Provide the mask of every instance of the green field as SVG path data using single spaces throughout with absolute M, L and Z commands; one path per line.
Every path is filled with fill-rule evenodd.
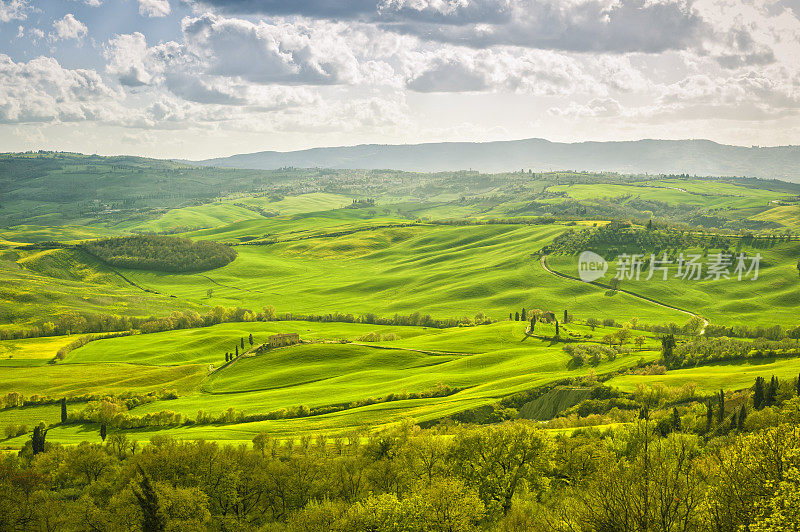
M 800 281 L 796 264 L 800 253 L 800 243 L 792 242 L 768 250 L 742 249 L 749 257 L 758 253 L 762 256 L 758 279 L 745 276 L 740 281 L 736 275 L 731 275 L 729 279 L 706 279 L 707 273 L 703 273 L 700 280 L 676 278 L 677 266 L 671 265 L 667 280 L 663 280 L 663 273 L 657 271 L 651 279 L 647 281 L 648 271 L 644 269 L 639 280 L 623 280 L 621 288 L 701 315 L 714 323 L 731 325 L 740 324 L 771 326 L 776 324 L 789 325 L 797 322 L 797 310 L 800 306 Z M 555 270 L 574 276 L 578 275 L 576 257 L 560 255 L 548 257 L 548 264 Z M 606 285 L 617 272 L 617 262 L 611 262 L 603 281 Z M 701 250 L 689 250 L 686 254 L 693 253 L 702 254 Z
M 756 215 L 752 216 L 751 219 L 775 222 L 780 224 L 794 231 L 800 230 L 800 206 L 796 205 L 786 205 L 775 207 Z
M 225 352 L 233 352 L 241 338 L 245 338 L 246 349 L 250 349 L 247 337 L 252 334 L 256 345 L 265 342 L 271 334 L 295 332 L 310 340 L 353 340 L 366 333 L 375 331 L 384 334 L 395 333 L 399 336 L 413 337 L 423 332 L 423 328 L 337 323 L 282 322 L 233 323 L 216 325 L 212 327 L 199 328 L 114 338 L 95 341 L 72 352 L 63 363 L 89 364 L 96 363 L 127 363 L 157 365 L 212 364 L 219 365 Z
M 67 336 L 61 336 L 34 338 L 15 340 L 6 340 L 0 343 L 0 366 L 20 366 L 43 365 L 54 358 L 58 350 L 74 341 L 82 335 L 69 335 Z
M 638 384 L 651 385 L 657 384 L 674 387 L 679 387 L 687 383 L 695 383 L 700 392 L 710 394 L 721 389 L 732 390 L 738 390 L 751 387 L 758 375 L 768 380 L 774 375 L 781 380 L 790 382 L 800 374 L 800 359 L 763 359 L 756 361 L 741 361 L 715 364 L 696 368 L 671 370 L 664 375 L 643 376 L 639 375 L 625 375 L 616 377 L 609 381 L 609 385 L 620 388 L 625 391 L 633 391 Z
M 694 314 L 722 326 L 798 326 L 800 242 L 786 238 L 786 229 L 797 229 L 799 185 L 746 179 L 624 176 L 553 171 L 541 174 L 363 172 L 286 169 L 272 172 L 204 169 L 136 158 L 95 159 L 75 155 L 20 156 L 24 177 L 2 181 L 13 192 L 0 217 L 0 395 L 18 391 L 30 398 L 176 391 L 177 399 L 158 400 L 131 409 L 131 416 L 169 410 L 195 420 L 200 410 L 217 417 L 230 409 L 254 415 L 304 407 L 335 407 L 338 412 L 251 422 L 134 429 L 131 434 L 146 441 L 153 433 L 245 443 L 261 430 L 286 437 L 312 433 L 346 434 L 412 419 L 419 423 L 496 407 L 504 398 L 564 379 L 578 381 L 592 372 L 601 376 L 661 358 L 659 334 L 633 329 L 626 348 L 633 351 L 592 366 L 575 367 L 563 348 L 567 341 L 598 344 L 622 324 L 682 325 Z M 623 281 L 621 292 L 563 277 L 546 270 L 540 251 L 571 230 L 584 236 L 614 220 L 629 220 L 638 231 L 654 220 L 657 230 L 726 238 L 761 237 L 759 248 L 746 246 L 741 250 L 763 257 L 758 281 Z M 156 232 L 235 246 L 236 260 L 216 269 L 191 273 L 114 268 L 72 244 L 92 238 Z M 796 359 L 721 364 L 669 371 L 664 376 L 617 375 L 608 383 L 628 393 L 639 383 L 677 386 L 696 381 L 701 391 L 747 388 L 756 376 L 788 378 L 799 373 Z M 249 351 L 226 366 L 224 358 L 252 334 L 256 349 L 269 335 L 296 331 L 305 343 L 273 350 Z M 0 410 L 0 424 L 58 423 L 56 407 L 49 405 Z M 523 308 L 550 311 L 560 320 L 565 310 L 576 320 L 561 326 L 559 342 L 552 322 L 538 324 L 535 337 L 524 336 L 527 323 L 508 320 Z M 198 316 L 200 326 L 139 335 L 140 321 Z M 49 436 L 54 441 L 77 443 L 95 437 L 97 426 L 87 425 L 53 426 Z M 132 328 L 132 335 L 93 341 L 51 364 L 58 350 L 85 335 Z M 470 323 L 485 316 L 497 323 L 449 329 L 361 322 L 423 323 L 426 317 Z M 569 276 L 577 275 L 577 256 L 552 253 L 546 257 L 546 265 Z M 201 321 L 221 307 L 238 312 L 238 322 Z M 257 321 L 256 314 L 271 306 L 281 321 Z M 588 328 L 586 319 L 614 320 L 617 325 Z M 427 398 L 408 398 L 448 387 L 453 393 Z M 385 339 L 372 343 L 361 339 L 371 333 Z M 27 437 L 11 438 L 6 445 L 20 446 Z M 633 347 L 633 337 L 645 338 L 642 348 Z M 86 406 L 70 402 L 70 412 Z
M 562 185 L 550 187 L 550 192 L 563 192 L 577 200 L 589 200 L 599 198 L 607 198 L 634 197 L 646 200 L 663 202 L 674 205 L 686 204 L 700 206 L 710 209 L 740 209 L 765 206 L 772 200 L 784 199 L 785 195 L 765 190 L 755 190 L 736 185 L 724 183 L 712 183 L 692 181 L 649 181 L 630 185 L 582 184 L 566 186 Z
M 406 393 L 425 392 L 442 384 L 462 390 L 445 398 L 397 400 L 313 417 L 251 423 L 245 427 L 213 426 L 185 428 L 198 437 L 228 440 L 243 430 L 256 432 L 265 426 L 284 434 L 300 434 L 309 430 L 345 431 L 345 427 L 377 426 L 407 418 L 424 421 L 493 402 L 506 395 L 568 377 L 614 371 L 657 356 L 655 340 L 648 340 L 642 349 L 594 367 L 571 368 L 561 345 L 548 339 L 524 338 L 525 323 L 508 322 L 450 330 L 334 323 L 274 322 L 243 324 L 224 324 L 207 328 L 98 340 L 71 352 L 63 362 L 40 368 L 6 370 L 7 382 L 0 386 L 0 394 L 13 390 L 31 395 L 38 381 L 44 380 L 53 394 L 83 395 L 88 393 L 177 389 L 179 399 L 149 403 L 130 412 L 136 415 L 168 409 L 192 417 L 201 409 L 217 415 L 230 408 L 252 414 L 269 412 L 300 405 L 319 407 Z M 316 343 L 280 348 L 256 356 L 246 355 L 223 367 L 223 350 L 231 350 L 241 337 L 252 332 L 256 341 L 274 332 L 299 332 L 302 338 Z M 595 332 L 582 325 L 572 324 L 562 327 L 562 334 L 594 342 L 613 329 L 598 328 Z M 357 342 L 358 337 L 368 332 L 395 333 L 400 339 L 375 343 Z M 555 332 L 552 325 L 541 324 L 538 332 L 546 338 Z M 112 375 L 126 375 L 113 383 Z M 217 369 L 210 373 L 208 364 L 214 364 Z M 357 341 L 342 345 L 339 340 Z M 6 420 L 0 411 L 0 425 Z
M 520 307 L 562 310 L 566 308 L 583 317 L 596 316 L 627 320 L 633 317 L 654 321 L 686 321 L 682 314 L 622 295 L 607 296 L 603 290 L 555 278 L 546 272 L 532 255 L 565 229 L 561 226 L 518 226 L 498 225 L 464 227 L 422 226 L 361 232 L 334 238 L 320 238 L 263 246 L 238 246 L 239 256 L 233 263 L 214 271 L 190 275 L 171 275 L 137 271 L 124 271 L 125 275 L 140 285 L 187 301 L 258 308 L 271 304 L 280 312 L 312 313 L 339 312 L 359 314 L 371 312 L 379 315 L 406 314 L 416 312 L 442 317 L 473 316 L 480 311 L 497 320 Z M 214 290 L 211 300 L 203 299 L 208 289 Z

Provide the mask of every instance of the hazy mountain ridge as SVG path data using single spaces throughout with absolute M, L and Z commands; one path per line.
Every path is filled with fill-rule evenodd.
M 382 145 L 374 144 L 340 147 L 317 148 L 287 152 L 266 151 L 194 162 L 203 165 L 255 169 L 272 169 L 286 167 L 310 168 L 315 167 L 333 168 L 390 169 L 427 172 L 466 169 L 494 172 L 532 168 L 536 171 L 565 169 L 595 171 L 613 171 L 625 173 L 686 173 L 695 175 L 728 175 L 783 179 L 800 183 L 800 146 L 752 147 L 725 145 L 706 140 L 646 140 L 615 142 L 557 143 L 542 139 L 476 143 L 456 142 L 405 145 Z

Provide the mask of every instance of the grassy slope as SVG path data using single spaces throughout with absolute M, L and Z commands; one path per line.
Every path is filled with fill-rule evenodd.
M 201 409 L 217 414 L 231 407 L 251 413 L 266 412 L 302 404 L 316 406 L 350 402 L 394 393 L 426 391 L 442 383 L 465 390 L 445 398 L 408 400 L 368 406 L 323 416 L 251 424 L 242 427 L 220 426 L 181 428 L 178 435 L 216 439 L 233 439 L 267 429 L 290 435 L 319 430 L 339 432 L 363 425 L 378 425 L 410 417 L 422 421 L 492 402 L 505 395 L 530 388 L 564 377 L 583 375 L 594 368 L 571 369 L 560 345 L 532 337 L 522 342 L 525 323 L 503 322 L 487 326 L 449 330 L 328 323 L 274 323 L 226 324 L 200 329 L 100 340 L 72 352 L 64 363 L 40 368 L 5 368 L 0 393 L 16 390 L 28 395 L 39 392 L 43 384 L 51 395 L 176 388 L 181 396 L 176 400 L 156 402 L 134 409 L 135 414 L 170 409 L 193 417 Z M 249 329 L 258 338 L 273 330 L 291 331 L 305 328 L 304 338 L 353 338 L 372 330 L 399 333 L 403 339 L 372 345 L 340 344 L 311 344 L 278 349 L 256 357 L 243 357 L 207 377 L 207 365 L 198 363 L 208 352 L 207 346 L 229 345 Z M 645 350 L 602 364 L 593 370 L 603 372 L 634 364 L 642 357 L 649 359 L 656 357 L 656 342 L 650 339 Z M 186 346 L 190 365 L 168 366 L 162 355 L 178 344 Z M 587 327 L 569 324 L 564 334 L 592 335 Z M 114 353 L 113 360 L 128 360 L 127 364 L 103 362 L 103 353 Z M 553 326 L 539 325 L 539 334 L 553 334 Z M 610 331 L 601 328 L 593 333 L 595 339 Z M 7 420 L 0 412 L 0 426 Z M 446 351 L 451 354 L 430 353 Z
M 131 286 L 104 263 L 83 250 L 77 249 L 49 249 L 38 251 L 20 251 L 21 258 L 15 262 L 25 270 L 44 276 L 59 279 L 96 284 L 112 285 L 118 287 L 129 287 Z
M 2 368 L 0 393 L 15 391 L 55 395 L 178 388 L 180 399 L 143 406 L 134 413 L 170 408 L 194 416 L 199 408 L 218 413 L 232 406 L 250 412 L 262 412 L 300 404 L 322 405 L 432 388 L 439 382 L 467 389 L 447 398 L 398 401 L 309 418 L 255 423 L 242 426 L 189 427 L 162 431 L 182 437 L 248 441 L 259 430 L 291 435 L 311 431 L 340 432 L 412 417 L 420 421 L 491 402 L 502 396 L 568 376 L 585 374 L 590 368 L 570 370 L 560 346 L 532 339 L 521 342 L 523 324 L 506 322 L 486 327 L 446 330 L 359 325 L 280 322 L 264 324 L 228 324 L 209 328 L 98 341 L 71 353 L 66 362 L 55 366 Z M 280 311 L 321 312 L 430 313 L 440 317 L 470 315 L 481 310 L 498 319 L 521 307 L 568 310 L 580 317 L 613 317 L 622 321 L 634 316 L 653 322 L 684 321 L 686 316 L 621 294 L 609 295 L 602 289 L 554 277 L 529 256 L 565 228 L 561 226 L 528 227 L 493 225 L 460 227 L 428 226 L 367 231 L 333 238 L 316 238 L 266 246 L 239 246 L 239 259 L 226 267 L 200 275 L 177 275 L 125 272 L 136 281 L 183 300 L 144 293 L 109 281 L 100 267 L 68 254 L 5 252 L 0 267 L 2 279 L 11 281 L 1 295 L 14 303 L 3 310 L 14 322 L 34 313 L 47 316 L 71 308 L 162 315 L 189 302 L 258 308 L 271 303 Z M 375 217 L 366 209 L 313 212 L 336 205 L 340 198 L 309 195 L 270 203 L 261 197 L 243 200 L 284 215 L 270 219 L 231 205 L 235 200 L 175 211 L 166 227 L 184 225 L 192 217 L 215 226 L 191 236 L 229 241 L 271 236 L 284 240 L 367 225 L 408 222 L 391 216 Z M 765 286 L 754 292 L 751 286 L 669 283 L 649 288 L 646 294 L 724 321 L 796 321 L 797 291 L 795 263 L 797 248 L 767 250 L 773 268 L 761 270 Z M 244 358 L 208 378 L 208 364 L 221 362 L 238 338 L 253 332 L 257 339 L 272 332 L 292 330 L 308 338 L 351 338 L 373 330 L 397 332 L 401 340 L 382 343 L 392 351 L 354 345 L 316 345 L 291 348 L 257 358 Z M 680 371 L 663 376 L 676 384 L 699 378 L 711 389 L 750 385 L 750 369 L 734 366 Z M 736 188 L 719 190 L 718 207 L 760 205 L 775 193 L 759 191 L 741 196 Z M 96 437 L 94 428 L 56 428 L 49 437 L 70 443 Z M 653 349 L 601 364 L 596 371 L 604 372 L 658 356 Z M 655 194 L 659 201 L 690 201 L 681 191 L 629 187 Z M 774 367 L 759 365 L 758 371 L 797 374 L 795 361 L 777 361 Z M 701 194 L 709 193 L 708 184 L 680 182 L 677 186 Z M 613 381 L 628 388 L 639 379 L 662 378 L 626 376 Z M 413 349 L 464 353 L 433 356 Z M 450 206 L 435 207 L 436 216 L 448 216 Z M 65 264 L 75 278 L 62 279 Z M 207 287 L 215 289 L 212 300 L 204 298 Z M 40 415 L 34 407 L 28 413 L 32 419 Z M 145 440 L 153 431 L 140 431 Z
M 138 316 L 163 315 L 171 311 L 192 308 L 199 309 L 201 305 L 170 298 L 165 294 L 147 293 L 124 282 L 106 268 L 93 268 L 91 259 L 81 260 L 71 253 L 46 253 L 27 257 L 19 252 L 5 251 L 0 257 L 0 326 L 24 327 L 29 324 L 37 323 L 44 318 L 54 320 L 61 314 L 76 310 L 93 313 L 125 314 Z M 57 264 L 68 265 L 67 269 L 56 269 Z
M 715 323 L 728 325 L 737 324 L 773 326 L 777 323 L 786 327 L 798 324 L 797 310 L 800 306 L 800 281 L 796 266 L 797 259 L 800 255 L 800 242 L 785 243 L 768 250 L 742 250 L 751 256 L 761 252 L 762 260 L 758 279 L 752 282 L 748 277 L 739 282 L 736 278 L 715 280 L 686 280 L 674 278 L 674 271 L 665 282 L 658 273 L 648 282 L 645 273 L 639 281 L 631 280 L 623 281 L 623 289 L 698 313 Z M 550 256 L 547 261 L 552 269 L 577 276 L 577 258 L 570 256 Z M 612 262 L 605 277 L 606 281 L 616 274 L 616 266 Z M 681 323 L 687 319 L 685 315 L 675 322 Z
M 190 232 L 186 236 L 197 239 L 236 242 L 265 239 L 282 241 L 295 240 L 332 233 L 357 230 L 377 226 L 408 224 L 409 220 L 388 216 L 374 216 L 369 214 L 370 210 L 358 209 L 303 213 L 277 217 L 253 219 L 205 230 Z
M 715 364 L 693 368 L 668 371 L 665 375 L 644 376 L 634 375 L 625 375 L 613 378 L 607 383 L 626 391 L 633 391 L 639 383 L 647 385 L 660 384 L 677 387 L 689 382 L 696 383 L 702 392 L 711 393 L 723 388 L 736 390 L 751 387 L 757 376 L 761 376 L 768 380 L 774 375 L 781 380 L 791 380 L 796 378 L 800 372 L 800 359 L 764 359 L 756 361 L 740 361 L 721 364 Z
M 0 230 L 0 240 L 16 243 L 35 243 L 56 240 L 67 242 L 79 241 L 104 237 L 116 234 L 113 230 L 98 226 L 90 226 L 92 227 L 67 225 L 55 227 L 26 225 L 19 225 L 13 227 Z
M 53 358 L 59 349 L 67 345 L 78 338 L 83 335 L 69 335 L 65 336 L 34 338 L 18 340 L 7 340 L 0 342 L 0 366 L 20 366 L 43 365 Z
M 245 338 L 245 346 L 249 350 L 248 335 L 253 334 L 256 345 L 267 341 L 267 336 L 278 333 L 297 332 L 303 339 L 316 340 L 356 339 L 365 333 L 375 331 L 383 334 L 394 333 L 407 337 L 422 333 L 424 329 L 413 327 L 398 327 L 336 323 L 282 322 L 256 322 L 252 323 L 230 323 L 217 325 L 212 327 L 191 329 L 107 339 L 93 342 L 70 353 L 64 364 L 120 363 L 128 362 L 139 364 L 164 365 L 191 364 L 214 364 L 218 366 L 224 363 L 224 352 L 233 353 L 241 338 Z
M 280 349 L 255 357 L 244 357 L 211 375 L 196 392 L 167 403 L 155 403 L 141 407 L 136 411 L 156 411 L 167 407 L 193 416 L 199 408 L 218 413 L 230 407 L 251 412 L 265 412 L 300 404 L 318 406 L 352 401 L 402 392 L 417 392 L 431 389 L 439 383 L 467 389 L 445 399 L 409 401 L 404 408 L 427 417 L 440 414 L 443 409 L 462 409 L 558 378 L 586 373 L 590 368 L 574 370 L 567 368 L 568 357 L 562 352 L 560 344 L 534 339 L 522 341 L 525 324 L 516 322 L 504 322 L 493 325 L 451 330 L 424 330 L 414 327 L 416 335 L 401 340 L 377 344 L 390 349 L 350 344 L 313 344 Z M 647 358 L 655 357 L 655 341 L 649 340 L 648 350 L 602 364 L 596 371 L 607 371 L 618 366 L 635 364 L 640 356 Z M 97 351 L 120 345 L 122 340 L 138 340 L 145 336 L 97 341 L 73 352 L 67 359 L 84 360 L 82 351 L 92 348 Z M 335 333 L 340 324 L 307 324 L 318 335 Z M 229 342 L 229 330 L 224 325 L 203 329 L 207 336 L 220 335 Z M 160 362 L 135 349 L 130 354 L 130 361 L 140 363 Z M 337 332 L 353 334 L 358 327 L 362 331 L 375 330 L 374 326 L 349 325 Z M 585 327 L 570 324 L 567 329 L 577 334 L 591 334 Z M 542 325 L 542 333 L 553 334 L 552 326 Z M 419 350 L 465 354 L 429 354 Z M 597 338 L 609 331 L 597 330 L 594 334 Z M 293 425 L 302 420 L 286 421 Z
M 565 229 L 561 226 L 526 226 L 488 225 L 463 227 L 427 226 L 375 230 L 332 238 L 321 238 L 264 246 L 238 246 L 238 259 L 222 268 L 199 275 L 175 275 L 130 271 L 124 273 L 141 285 L 188 300 L 201 301 L 209 287 L 214 291 L 213 299 L 202 302 L 258 308 L 271 303 L 281 312 L 321 313 L 330 312 L 374 313 L 380 315 L 419 312 L 441 317 L 473 316 L 481 311 L 497 319 L 522 307 L 560 310 L 567 308 L 577 315 L 611 316 L 624 321 L 634 316 L 655 321 L 679 320 L 681 314 L 624 296 L 608 296 L 597 288 L 555 278 L 543 270 L 531 254 Z
M 220 226 L 245 220 L 259 219 L 263 218 L 260 214 L 248 209 L 226 203 L 214 203 L 193 207 L 187 207 L 170 210 L 157 219 L 130 225 L 126 223 L 120 224 L 114 228 L 140 232 L 159 232 L 172 231 L 177 228 L 202 229 Z
M 176 390 L 180 393 L 188 393 L 196 388 L 208 372 L 207 365 L 163 366 L 154 366 L 127 364 L 94 364 L 90 365 L 78 364 L 62 364 L 37 367 L 2 367 L 3 377 L 0 381 L 0 395 L 12 392 L 19 392 L 26 396 L 38 395 L 57 397 L 68 395 L 119 393 L 127 391 L 145 393 L 161 389 Z
M 628 195 L 638 197 L 644 200 L 665 202 L 674 205 L 685 204 L 712 209 L 738 209 L 765 206 L 772 200 L 784 199 L 786 194 L 764 190 L 751 189 L 731 184 L 697 181 L 681 181 L 646 182 L 638 185 L 594 184 L 558 185 L 548 188 L 552 192 L 565 192 L 574 199 L 584 201 L 599 198 L 615 198 Z
M 352 197 L 337 194 L 323 193 L 319 193 L 312 193 L 286 197 L 278 201 L 272 201 L 265 197 L 249 197 L 239 200 L 230 200 L 233 201 L 255 206 L 284 215 L 293 215 L 302 213 L 324 211 L 341 208 L 351 203 Z
M 340 208 L 352 202 L 349 197 L 335 194 L 319 193 L 309 193 L 285 198 L 279 201 L 270 201 L 267 197 L 247 195 L 200 205 L 169 210 L 157 219 L 140 222 L 125 222 L 115 225 L 113 229 L 140 232 L 159 232 L 172 231 L 182 228 L 186 231 L 192 231 L 198 234 L 214 234 L 217 229 L 227 226 L 243 224 L 243 227 L 269 227 L 276 218 L 267 218 L 255 211 L 235 204 L 251 205 L 265 210 L 279 213 L 285 219 L 301 214 Z M 254 236 L 251 230 L 247 236 Z
M 775 207 L 766 211 L 750 217 L 752 220 L 769 221 L 778 223 L 794 231 L 800 230 L 800 206 L 796 205 L 786 205 Z

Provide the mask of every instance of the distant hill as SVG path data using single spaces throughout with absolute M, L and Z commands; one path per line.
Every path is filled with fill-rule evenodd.
M 614 171 L 624 173 L 663 173 L 720 176 L 743 176 L 781 179 L 800 183 L 800 146 L 748 147 L 725 145 L 706 140 L 645 140 L 622 142 L 555 143 L 542 139 L 477 143 L 436 143 L 409 145 L 366 145 L 320 148 L 289 152 L 268 151 L 200 161 L 195 164 L 212 166 L 254 169 L 298 168 L 375 169 L 391 169 L 429 172 L 468 169 L 491 172 L 531 169 L 535 171 L 560 170 Z

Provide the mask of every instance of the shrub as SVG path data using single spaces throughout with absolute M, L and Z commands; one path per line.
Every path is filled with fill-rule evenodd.
M 368 333 L 358 337 L 356 341 L 369 342 L 377 342 L 381 341 L 381 334 L 375 331 Z

